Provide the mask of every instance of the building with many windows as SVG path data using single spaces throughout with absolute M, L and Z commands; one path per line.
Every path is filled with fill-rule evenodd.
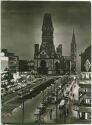
M 90 46 L 86 49 L 85 49 L 84 53 L 81 54 L 81 72 L 79 78 L 79 91 L 78 98 L 79 96 L 78 102 L 73 105 L 73 110 L 76 112 L 77 116 L 76 114 L 77 120 L 78 118 L 80 122 L 83 123 L 84 123 L 85 120 L 85 123 L 91 123 L 91 46 Z
M 0 54 L 0 60 L 1 68 L 1 72 L 4 72 L 6 68 L 7 69 L 9 67 L 9 63 L 8 65 L 9 61 L 9 58 L 5 56 L 5 55 L 2 51 Z
M 32 60 L 19 60 L 19 72 L 27 72 L 33 70 L 34 70 L 34 61 Z
M 84 52 L 80 54 L 81 60 L 81 71 L 83 72 L 87 71 L 85 72 L 91 72 L 91 44 L 90 46 L 86 48 Z
M 13 53 L 8 52 L 7 49 L 2 49 L 3 54 L 4 52 L 5 57 L 9 58 L 8 59 L 8 67 L 10 72 L 13 73 L 19 72 L 19 57 L 17 56 Z
M 91 78 L 90 80 L 91 76 L 91 73 L 82 73 L 82 75 L 84 75 L 81 79 L 81 81 L 79 83 L 79 88 L 80 86 L 79 91 L 79 104 L 80 102 L 79 111 L 79 118 L 82 119 L 90 120 L 91 118 Z

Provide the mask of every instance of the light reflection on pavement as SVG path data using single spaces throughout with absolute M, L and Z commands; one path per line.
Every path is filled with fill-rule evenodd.
M 26 101 L 25 102 L 24 108 L 25 106 L 24 111 L 24 122 L 33 122 L 34 120 L 34 114 L 35 110 L 40 103 L 41 99 L 41 94 L 38 95 L 30 100 L 30 99 Z M 8 123 L 6 122 L 11 123 L 17 123 L 15 122 L 20 123 L 22 122 L 22 106 L 18 106 L 20 107 L 16 108 L 16 110 L 14 110 L 11 114 L 7 116 L 7 115 L 4 117 L 2 123 L 4 120 L 4 124 L 5 122 Z

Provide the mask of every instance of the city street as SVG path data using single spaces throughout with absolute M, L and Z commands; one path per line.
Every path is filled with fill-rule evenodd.
M 63 84 L 67 82 L 68 78 L 67 76 L 62 76 L 64 77 L 48 77 L 42 82 L 45 82 L 53 78 L 54 79 L 58 78 L 59 79 L 55 80 L 55 83 L 48 87 L 44 90 L 44 96 L 41 90 L 40 93 L 31 99 L 30 98 L 24 101 L 24 110 L 22 110 L 23 108 L 23 104 L 22 100 L 19 100 L 17 96 L 11 98 L 7 101 L 3 103 L 2 112 L 2 122 L 5 123 L 15 123 L 17 121 L 18 123 L 27 122 L 36 122 L 37 120 L 37 116 L 33 114 L 35 114 L 36 110 L 42 102 L 46 100 L 46 97 L 48 100 L 50 95 L 57 93 L 55 92 L 58 91 L 58 92 L 53 99 L 57 97 L 56 96 L 58 97 L 58 101 L 56 98 L 56 101 L 55 101 L 51 99 L 50 102 L 47 103 L 50 105 L 46 106 L 46 111 L 41 115 L 39 120 L 41 120 L 37 122 L 54 123 L 58 122 L 61 123 L 65 123 L 67 119 L 69 123 L 70 118 L 71 114 L 70 116 L 71 111 L 70 110 L 71 104 L 69 108 L 70 101 L 69 103 L 69 100 L 66 104 L 67 110 L 69 110 L 67 116 L 63 108 L 61 111 L 58 107 L 59 103 L 57 105 L 57 109 L 55 103 L 57 100 L 57 102 L 63 99 L 64 92 L 66 97 L 66 94 L 69 90 L 70 86 L 71 88 L 73 84 L 72 81 L 70 85 L 69 85 L 68 84 L 70 83 L 65 84 Z M 39 85 L 40 85 L 41 81 L 39 82 L 35 81 L 37 82 L 36 85 L 34 83 L 33 87 Z M 50 115 L 50 110 L 52 110 L 52 112 Z M 58 113 L 56 115 L 56 109 Z M 50 97 L 51 98 L 54 96 Z M 62 84 L 62 88 L 61 86 Z M 54 91 L 55 93 L 53 93 Z M 65 118 L 66 116 L 66 120 Z M 52 102 L 54 103 L 51 103 Z M 66 108 L 65 109 L 66 111 Z
M 13 97 L 11 98 L 7 101 L 3 103 L 2 108 L 2 123 L 41 123 L 59 123 L 63 124 L 68 123 L 77 123 L 76 120 L 76 114 L 74 114 L 73 105 L 74 101 L 78 100 L 78 91 L 79 87 L 77 83 L 77 78 L 76 76 L 72 76 L 64 75 L 65 76 L 53 77 L 47 77 L 46 79 L 36 80 L 36 83 L 31 87 L 37 87 L 38 91 L 36 95 L 36 93 L 33 93 L 31 99 L 29 95 L 26 99 L 18 99 L 18 96 Z M 54 83 L 52 82 L 51 81 L 52 78 L 54 81 Z M 38 88 L 39 86 L 40 88 L 40 89 Z M 35 92 L 37 91 L 32 91 Z M 43 86 L 43 90 L 42 88 Z M 34 95 L 36 96 L 33 96 Z
M 6 95 L 6 97 L 7 101 L 4 101 L 2 107 L 2 122 L 12 122 L 17 121 L 15 120 L 19 118 L 19 120 L 16 120 L 20 122 L 22 121 L 22 111 L 21 106 L 22 100 L 18 99 L 18 91 L 21 91 L 21 89 L 19 90 L 14 94 L 10 93 L 12 94 Z M 27 107 L 25 111 L 25 113 L 30 113 L 29 115 L 32 117 L 28 119 L 30 120 L 31 118 L 33 122 L 33 120 L 34 120 L 32 116 L 32 115 L 34 111 L 37 107 L 37 105 L 39 105 L 41 99 L 41 95 L 38 94 L 37 96 L 32 98 L 31 100 L 30 96 L 28 100 L 24 102 L 25 104 L 25 108 L 26 106 L 27 104 Z M 33 84 L 29 86 L 29 85 L 26 86 L 24 90 L 25 90 L 25 93 L 28 88 L 31 89 L 36 87 L 37 86 L 41 85 L 44 81 L 43 77 L 42 80 L 41 78 L 39 82 L 39 80 L 35 80 L 35 84 Z M 53 78 L 51 77 L 52 78 L 48 77 L 49 78 L 45 79 L 45 82 L 50 80 L 51 79 Z M 32 107 L 31 111 L 29 112 L 30 107 Z M 19 114 L 14 115 L 15 112 Z M 20 117 L 16 117 L 20 115 L 21 116 L 21 120 Z M 39 92 L 40 93 L 41 93 L 40 89 Z M 28 107 L 28 112 L 27 110 Z M 25 119 L 26 121 L 26 118 Z
M 91 59 L 91 37 L 90 33 L 91 21 L 91 1 L 81 2 L 83 1 L 76 2 L 72 2 L 52 1 L 54 2 L 46 1 L 45 2 L 39 1 L 35 2 L 31 1 L 25 1 L 21 2 L 13 1 L 15 2 L 1 0 L 1 30 L 2 42 L 0 56 L 1 68 L 0 72 L 1 78 L 1 121 L 4 125 L 11 124 L 25 125 L 26 124 L 32 124 L 36 123 L 40 125 L 41 123 L 54 124 L 70 124 L 91 123 L 91 68 L 92 64 Z
M 24 122 L 34 122 L 35 121 L 34 117 L 34 113 L 37 107 L 40 103 L 41 99 L 41 94 L 40 94 L 35 97 L 26 101 L 25 100 L 24 107 Z M 10 113 L 5 115 L 2 120 L 3 123 L 8 123 L 6 122 L 11 123 L 16 123 L 17 120 L 17 123 L 22 123 L 22 118 L 23 118 L 22 114 L 23 116 L 22 112 L 23 113 L 22 109 L 22 105 L 20 105 L 20 106 L 16 108 Z

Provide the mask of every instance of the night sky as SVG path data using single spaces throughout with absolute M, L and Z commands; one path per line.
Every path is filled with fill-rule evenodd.
M 21 58 L 19 59 L 32 59 L 34 54 L 34 44 L 37 43 L 41 44 L 41 34 L 42 34 L 41 30 L 43 21 L 43 17 L 45 13 L 51 13 L 54 30 L 54 44 L 57 48 L 58 44 L 62 44 L 63 46 L 63 55 L 70 55 L 70 45 L 72 38 L 73 29 L 74 27 L 76 41 L 77 45 L 77 51 L 78 55 L 82 52 L 90 45 L 91 41 L 91 17 L 90 2 L 63 2 L 59 1 L 55 2 L 53 1 L 45 2 L 41 2 L 33 1 L 35 2 L 29 1 L 20 1 L 22 2 L 16 1 L 8 2 L 3 1 L 2 4 L 1 12 L 2 16 L 1 21 L 2 21 L 1 26 L 1 35 L 2 41 L 1 46 L 2 48 L 6 48 L 11 52 L 13 52 Z

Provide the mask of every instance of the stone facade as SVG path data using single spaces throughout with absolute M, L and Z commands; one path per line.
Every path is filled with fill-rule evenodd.
M 55 52 L 55 48 L 53 40 L 53 34 L 54 30 L 52 21 L 51 14 L 47 13 L 44 16 L 43 20 L 42 31 L 42 42 L 40 46 L 38 45 L 40 44 L 35 44 L 34 60 L 35 66 L 34 66 L 36 71 L 40 74 L 57 74 L 57 75 L 61 74 L 65 74 L 66 72 L 70 72 L 71 64 L 71 58 L 72 56 L 72 62 L 75 61 L 75 57 L 74 59 L 73 56 L 76 53 L 73 53 L 74 51 L 71 52 L 71 56 L 66 56 L 62 56 L 62 44 L 58 45 Z M 72 42 L 76 42 L 75 41 L 75 36 L 73 32 L 73 35 Z M 73 43 L 71 44 L 72 48 L 75 49 L 75 47 L 76 46 L 72 45 Z
M 90 46 L 86 48 L 84 52 L 80 54 L 81 58 L 81 71 L 84 72 L 91 72 L 91 44 Z
M 8 52 L 7 49 L 2 49 L 2 51 L 5 55 L 5 57 L 8 57 L 8 67 L 10 72 L 13 73 L 19 72 L 19 57 L 17 56 L 13 53 Z

